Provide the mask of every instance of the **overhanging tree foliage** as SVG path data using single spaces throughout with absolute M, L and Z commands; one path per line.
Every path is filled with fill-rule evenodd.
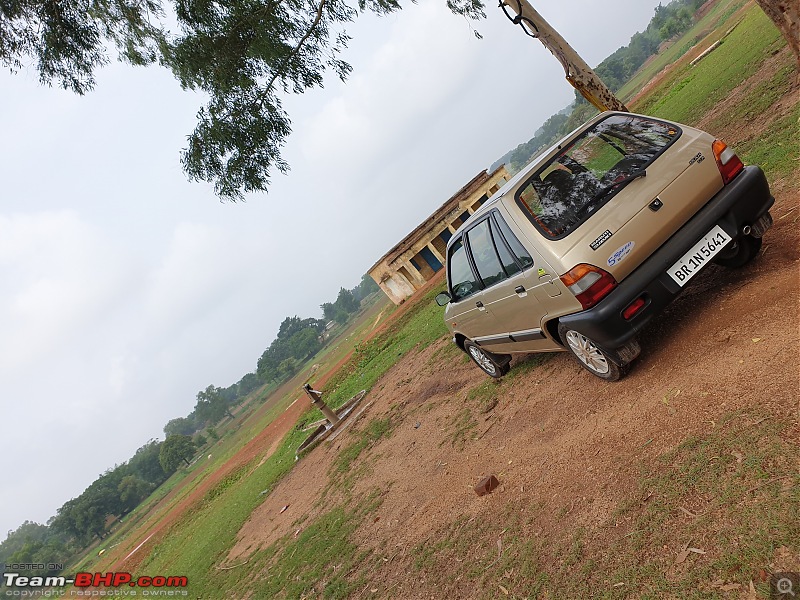
M 116 47 L 122 60 L 139 65 L 158 62 L 170 69 L 183 88 L 203 92 L 209 99 L 197 114 L 197 123 L 180 158 L 189 179 L 213 182 L 219 197 L 235 201 L 248 192 L 266 191 L 272 171 L 286 172 L 289 168 L 280 151 L 291 130 L 291 119 L 282 106 L 281 97 L 321 86 L 327 70 L 344 80 L 352 68 L 340 56 L 349 39 L 344 28 L 363 11 L 385 14 L 400 10 L 400 0 L 293 0 L 286 2 L 267 0 L 170 0 L 85 0 L 81 2 L 53 2 L 49 0 L 8 0 L 0 3 L 0 63 L 14 70 L 33 59 L 43 84 L 56 84 L 82 94 L 95 87 L 94 70 L 109 61 L 107 46 Z M 476 18 L 483 14 L 481 3 L 474 0 L 446 0 L 454 13 Z M 167 18 L 177 21 L 177 31 L 166 31 Z

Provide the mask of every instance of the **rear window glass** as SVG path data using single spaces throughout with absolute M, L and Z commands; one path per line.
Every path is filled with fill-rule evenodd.
M 597 123 L 574 140 L 543 166 L 521 187 L 516 196 L 517 202 L 539 231 L 551 239 L 559 239 L 567 235 L 647 168 L 660 154 L 681 135 L 678 126 L 642 116 L 614 114 Z
M 501 231 L 502 236 L 505 240 L 521 264 L 524 270 L 533 265 L 533 260 L 528 252 L 513 233 L 503 218 L 499 214 L 495 212 L 496 221 Z M 498 248 L 502 245 L 498 239 Z

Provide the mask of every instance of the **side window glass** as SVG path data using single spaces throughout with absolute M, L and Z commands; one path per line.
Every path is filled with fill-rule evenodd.
M 469 230 L 467 234 L 469 242 L 469 248 L 473 258 L 478 273 L 484 284 L 488 287 L 506 278 L 506 275 L 501 264 L 496 251 L 490 234 L 489 223 L 488 219 L 481 222 Z
M 502 236 L 500 235 L 496 224 L 491 221 L 491 231 L 500 260 L 505 271 L 509 277 L 510 277 L 522 271 L 513 256 L 504 242 Z
M 477 291 L 480 287 L 472 270 L 467 259 L 466 250 L 463 245 L 463 237 L 452 244 L 450 248 L 448 273 L 451 281 L 451 292 L 454 300 L 458 301 L 468 296 Z
M 524 270 L 534 264 L 533 260 L 528 252 L 510 229 L 500 214 L 495 213 L 495 217 L 503 238 L 505 239 L 512 251 L 516 255 Z

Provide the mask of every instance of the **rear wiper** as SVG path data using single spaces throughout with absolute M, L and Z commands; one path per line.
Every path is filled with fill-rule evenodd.
M 632 181 L 640 177 L 646 177 L 646 169 L 641 169 L 643 170 L 636 171 L 616 182 L 610 184 L 600 189 L 593 197 L 593 202 L 603 197 L 616 188 L 620 189 Z

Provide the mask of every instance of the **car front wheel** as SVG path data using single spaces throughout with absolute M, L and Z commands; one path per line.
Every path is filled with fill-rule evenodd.
M 464 340 L 464 349 L 470 357 L 485 373 L 494 378 L 499 378 L 506 374 L 509 370 L 510 356 L 506 355 L 496 355 L 485 350 L 470 340 Z
M 568 349 L 579 364 L 594 375 L 606 381 L 616 381 L 622 378 L 627 372 L 629 366 L 620 367 L 611 360 L 606 353 L 602 350 L 589 338 L 574 330 L 566 329 L 562 332 L 562 337 Z

